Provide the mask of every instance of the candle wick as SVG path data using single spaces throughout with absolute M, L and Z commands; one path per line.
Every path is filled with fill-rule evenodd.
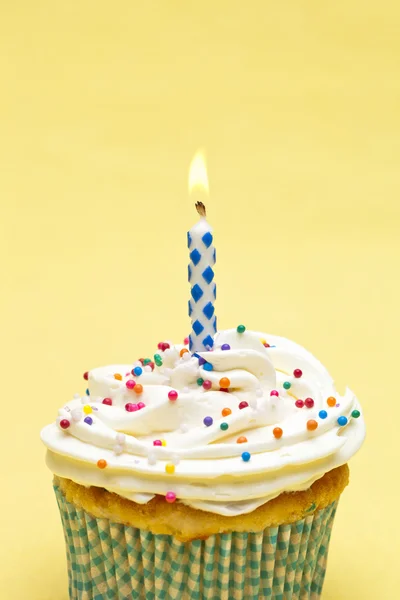
M 195 206 L 198 213 L 201 217 L 206 217 L 206 208 L 203 202 L 197 201 L 199 202 L 196 202 Z

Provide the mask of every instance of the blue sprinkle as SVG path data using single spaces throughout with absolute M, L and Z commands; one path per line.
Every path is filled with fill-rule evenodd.
M 89 389 L 86 389 L 86 395 L 88 395 L 89 397 L 90 393 Z
M 337 421 L 340 426 L 345 426 L 348 422 L 348 421 L 347 417 L 344 416 L 340 416 L 337 420 Z
M 328 415 L 327 411 L 323 410 L 322 409 L 319 413 L 319 417 L 322 419 L 326 419 Z
M 205 363 L 203 366 L 204 370 L 208 371 L 212 371 L 213 369 L 213 365 L 210 363 Z
M 88 417 L 85 417 L 84 422 L 88 424 L 88 425 L 92 425 L 93 424 L 93 420 L 90 416 L 86 416 Z
M 250 460 L 251 456 L 252 455 L 248 452 L 243 452 L 241 456 L 243 461 L 248 462 Z
M 140 367 L 138 366 L 133 369 L 134 375 L 139 376 L 143 373 L 143 369 Z

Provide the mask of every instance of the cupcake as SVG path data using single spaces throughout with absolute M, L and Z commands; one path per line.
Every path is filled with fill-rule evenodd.
M 41 437 L 47 448 L 47 464 L 52 473 L 66 541 L 70 598 L 82 600 L 121 599 L 171 599 L 256 600 L 266 598 L 290 600 L 319 599 L 326 569 L 330 536 L 339 499 L 350 478 L 347 462 L 362 444 L 366 430 L 358 401 L 350 390 L 339 396 L 327 371 L 315 357 L 299 345 L 281 337 L 254 332 L 241 327 L 216 333 L 207 349 L 198 350 L 186 344 L 160 343 L 153 357 L 126 364 L 93 369 L 84 375 L 88 382 L 86 396 L 73 398 L 62 407 L 55 422 L 42 429 Z

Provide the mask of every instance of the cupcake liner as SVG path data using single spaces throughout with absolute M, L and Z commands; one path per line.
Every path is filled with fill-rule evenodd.
M 257 533 L 237 532 L 213 535 L 205 540 L 182 542 L 169 535 L 160 535 L 93 516 L 68 502 L 56 485 L 55 491 L 61 515 L 66 543 L 70 600 L 256 600 L 263 598 L 274 600 L 317 600 L 320 596 L 325 575 L 329 542 L 338 501 L 294 523 L 269 528 Z

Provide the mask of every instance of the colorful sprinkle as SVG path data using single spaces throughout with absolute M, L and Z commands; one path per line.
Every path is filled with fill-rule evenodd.
M 87 381 L 89 377 L 89 372 L 85 372 L 83 375 L 84 380 L 85 380 Z
M 317 429 L 318 425 L 317 421 L 316 421 L 312 419 L 307 421 L 307 428 L 309 431 L 313 431 Z
M 348 421 L 347 417 L 343 416 L 339 416 L 341 417 L 338 417 L 337 421 L 340 426 L 345 426 L 348 422 Z
M 175 465 L 171 463 L 167 463 L 165 467 L 165 469 L 166 473 L 170 474 L 174 474 L 175 472 Z
M 170 348 L 170 344 L 166 342 L 159 342 L 157 348 L 163 351 Z
M 83 412 L 88 415 L 89 413 L 90 415 L 93 411 L 92 412 L 92 407 L 88 405 L 85 405 L 83 408 Z
M 206 364 L 207 361 L 202 357 L 198 357 L 198 360 L 199 366 L 204 366 L 202 365 Z
M 224 431 L 228 430 L 229 427 L 228 423 L 224 422 L 220 424 L 220 428 L 223 432 Z
M 115 373 L 114 376 L 115 379 L 118 380 L 122 381 L 122 379 L 123 379 L 121 374 L 119 373 Z
M 162 444 L 161 440 L 157 440 L 159 439 L 153 441 L 153 446 L 162 446 Z
M 182 358 L 184 354 L 188 353 L 189 352 L 187 348 L 182 348 L 184 349 L 181 349 L 180 353 L 180 357 Z
M 143 409 L 143 407 L 144 409 L 146 405 L 142 402 L 139 402 L 137 405 L 139 410 Z
M 219 386 L 226 389 L 230 387 L 231 383 L 229 379 L 230 378 L 224 377 L 219 380 Z
M 198 378 L 197 380 L 197 384 L 200 386 L 202 386 L 204 382 L 204 379 L 202 378 Z
M 112 399 L 110 398 L 105 398 L 102 400 L 102 404 L 108 405 L 111 406 L 112 404 Z
M 243 324 L 237 326 L 237 332 L 240 334 L 244 333 L 246 329 L 246 328 Z
M 287 390 L 291 388 L 291 383 L 287 381 L 283 383 L 283 388 Z
M 138 366 L 133 369 L 133 373 L 135 376 L 139 376 L 142 375 L 143 371 L 144 370 L 140 367 Z
M 166 440 L 162 439 L 161 442 L 163 447 L 167 446 L 167 444 Z
M 203 419 L 203 423 L 208 427 L 212 425 L 213 423 L 213 418 L 211 416 L 207 416 Z
M 237 443 L 239 444 L 243 443 L 247 443 L 248 441 L 246 437 L 244 436 L 239 436 L 237 439 Z
M 332 397 L 328 397 L 327 402 L 328 406 L 333 407 L 337 406 L 336 405 L 336 398 L 335 398 L 331 396 Z
M 70 426 L 70 421 L 66 419 L 62 419 L 59 424 L 62 429 L 68 429 Z
M 273 390 L 270 392 L 270 396 L 279 396 L 279 392 L 277 390 Z
M 97 461 L 97 467 L 101 469 L 105 469 L 107 466 L 107 461 L 103 459 L 101 459 Z
M 359 418 L 361 414 L 359 410 L 353 410 L 351 414 L 352 417 L 357 419 L 358 418 Z
M 92 425 L 93 423 L 93 419 L 89 416 L 87 416 L 84 420 L 85 423 L 89 425 Z
M 85 391 L 86 395 L 89 396 L 90 394 L 90 390 L 87 388 Z
M 328 415 L 327 411 L 323 410 L 319 411 L 319 417 L 322 419 L 326 419 Z
M 208 371 L 209 372 L 213 370 L 213 365 L 210 363 L 205 363 L 203 366 L 204 370 Z
M 131 390 L 135 387 L 136 383 L 135 381 L 130 379 L 126 381 L 126 387 L 130 390 Z
M 241 456 L 243 461 L 246 462 L 248 462 L 250 460 L 251 456 L 252 455 L 248 452 L 243 452 Z
M 232 412 L 230 408 L 224 408 L 222 411 L 222 416 L 224 417 L 229 416 Z
M 294 377 L 297 378 L 301 378 L 303 373 L 302 374 L 302 370 L 297 368 L 293 372 Z
M 184 345 L 188 345 L 190 342 L 189 337 L 185 337 L 183 341 Z
M 160 355 L 159 354 L 155 354 L 154 357 L 154 361 L 155 363 L 158 367 L 162 366 L 162 359 Z
M 170 390 L 168 394 L 168 397 L 170 401 L 176 401 L 178 398 L 178 392 L 174 390 Z
M 143 386 L 140 384 L 136 384 L 134 388 L 133 388 L 136 394 L 141 394 L 143 391 Z
M 224 344 L 221 346 L 221 350 L 226 351 L 231 349 L 230 345 L 228 344 Z
M 283 434 L 283 430 L 279 427 L 275 427 L 273 430 L 273 434 L 276 439 L 280 439 L 281 438 Z
M 212 382 L 209 380 L 204 380 L 202 385 L 205 390 L 210 390 L 212 386 Z
M 137 404 L 131 403 L 127 403 L 125 406 L 125 410 L 128 412 L 134 412 L 138 410 L 138 408 Z
M 301 408 L 305 407 L 304 406 L 304 401 L 300 399 L 297 399 L 295 403 L 296 407 Z
M 304 402 L 306 407 L 308 408 L 312 408 L 314 405 L 314 400 L 311 398 L 306 398 Z
M 168 491 L 165 497 L 167 502 L 170 503 L 174 503 L 176 500 L 176 494 L 174 492 L 170 491 Z
M 239 404 L 239 409 L 243 409 L 249 406 L 248 402 L 244 401 L 241 401 Z

